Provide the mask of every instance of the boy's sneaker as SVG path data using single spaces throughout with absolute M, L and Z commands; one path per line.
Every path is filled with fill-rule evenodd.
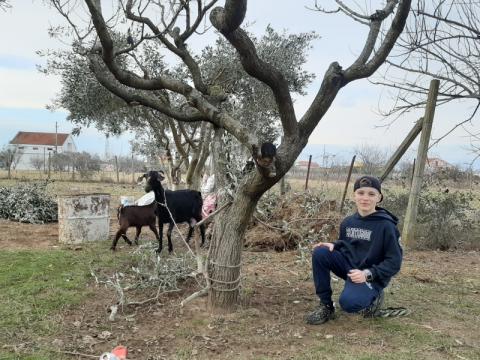
M 317 325 L 322 324 L 326 322 L 335 318 L 335 309 L 333 305 L 331 306 L 326 305 L 321 303 L 319 307 L 310 313 L 305 316 L 305 322 L 308 324 L 313 325 Z
M 366 318 L 371 318 L 379 316 L 380 312 L 381 307 L 382 308 L 384 301 L 384 291 L 382 290 L 379 294 L 379 295 L 372 303 L 372 304 L 363 310 L 363 316 Z

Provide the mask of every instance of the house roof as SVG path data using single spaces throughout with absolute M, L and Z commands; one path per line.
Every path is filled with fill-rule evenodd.
M 21 132 L 16 133 L 18 134 L 10 142 L 10 144 L 18 144 L 41 145 L 47 145 L 56 146 L 54 145 L 62 146 L 70 134 L 64 133 L 53 133 L 31 132 Z

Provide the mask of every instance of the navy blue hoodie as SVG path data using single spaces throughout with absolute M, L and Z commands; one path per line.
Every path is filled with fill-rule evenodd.
M 400 236 L 399 232 L 396 226 L 398 221 L 397 217 L 386 210 L 377 206 L 375 212 L 363 218 L 358 212 L 345 218 L 340 226 L 340 232 L 339 239 L 334 244 L 334 249 L 342 253 L 349 261 L 354 268 L 362 270 L 368 269 L 372 272 L 373 280 L 383 287 L 387 286 L 392 276 L 399 272 L 402 261 L 402 249 L 399 242 Z

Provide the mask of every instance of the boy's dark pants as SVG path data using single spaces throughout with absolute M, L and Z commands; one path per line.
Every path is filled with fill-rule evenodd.
M 383 289 L 378 284 L 372 283 L 353 283 L 347 276 L 348 272 L 354 268 L 345 257 L 340 252 L 335 250 L 331 251 L 325 247 L 316 247 L 312 254 L 312 269 L 316 292 L 323 304 L 331 304 L 332 300 L 332 295 L 330 271 L 345 281 L 345 287 L 339 299 L 339 303 L 343 310 L 349 313 L 357 312 L 366 308 L 375 300 Z

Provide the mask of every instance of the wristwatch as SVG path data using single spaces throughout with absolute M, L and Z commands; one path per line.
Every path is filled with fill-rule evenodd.
M 372 282 L 373 280 L 373 276 L 372 272 L 368 269 L 364 269 L 363 271 L 365 275 L 367 283 L 368 282 Z

